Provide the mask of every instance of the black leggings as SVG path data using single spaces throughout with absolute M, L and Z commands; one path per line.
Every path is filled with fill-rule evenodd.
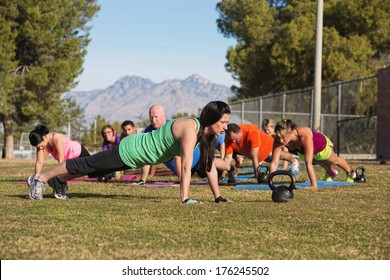
M 66 169 L 70 175 L 87 175 L 91 178 L 101 176 L 117 171 L 132 169 L 124 163 L 121 159 L 119 155 L 119 146 L 114 146 L 107 150 L 102 151 L 90 156 L 80 157 L 74 159 L 70 159 L 66 161 Z

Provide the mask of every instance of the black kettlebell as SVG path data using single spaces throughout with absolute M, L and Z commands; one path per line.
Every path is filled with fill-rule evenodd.
M 258 183 L 262 184 L 263 183 L 267 184 L 268 182 L 269 171 L 269 167 L 266 165 L 259 165 L 257 169 L 258 173 L 257 179 Z
M 97 178 L 99 182 L 103 182 L 107 183 L 108 179 L 107 177 L 103 175 L 104 176 L 100 176 Z
M 356 175 L 356 178 L 353 180 L 356 182 L 360 182 L 365 183 L 366 181 L 366 179 L 364 174 L 365 172 L 365 168 L 362 166 L 358 166 L 360 167 L 357 167 L 355 171 Z
M 268 184 L 270 188 L 272 191 L 272 198 L 273 202 L 288 202 L 292 200 L 293 198 L 293 189 L 295 189 L 295 184 L 296 180 L 294 175 L 289 171 L 285 170 L 278 170 L 271 173 L 268 177 Z M 278 186 L 274 186 L 273 180 L 274 176 L 284 175 L 290 177 L 291 182 L 289 186 L 282 185 Z

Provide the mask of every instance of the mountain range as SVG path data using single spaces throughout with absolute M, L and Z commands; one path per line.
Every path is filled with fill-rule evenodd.
M 148 110 L 151 105 L 158 103 L 164 107 L 168 119 L 178 113 L 185 113 L 198 115 L 199 110 L 209 102 L 215 100 L 227 102 L 228 98 L 235 96 L 230 88 L 225 86 L 216 84 L 202 77 L 198 74 L 194 74 L 182 80 L 177 79 L 167 80 L 160 83 L 155 83 L 148 79 L 137 76 L 126 76 L 121 78 L 113 84 L 105 89 L 98 89 L 90 91 L 74 91 L 63 94 L 63 98 L 70 98 L 74 99 L 79 107 L 83 110 L 87 123 L 92 122 L 98 114 L 111 122 L 118 121 L 131 120 L 136 123 L 140 120 L 148 119 Z

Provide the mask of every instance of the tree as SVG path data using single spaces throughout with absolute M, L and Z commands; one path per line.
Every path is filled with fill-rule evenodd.
M 89 129 L 86 133 L 83 134 L 81 139 L 81 143 L 91 151 L 95 151 L 100 150 L 99 147 L 101 147 L 102 140 L 101 129 L 104 125 L 108 124 L 108 122 L 106 119 L 99 115 L 97 115 L 93 122 L 90 124 Z
M 3 123 L 5 138 L 4 142 L 6 158 L 13 158 L 13 128 L 14 124 L 20 125 L 26 122 L 35 120 L 52 128 L 59 127 L 69 122 L 69 118 L 64 118 L 64 114 L 68 117 L 77 112 L 77 109 L 71 112 L 71 107 L 65 105 L 60 95 L 76 86 L 75 80 L 82 70 L 82 66 L 89 41 L 89 33 L 90 27 L 86 24 L 95 15 L 99 8 L 95 0 L 2 0 L 0 4 L 0 89 L 1 93 L 0 104 L 0 119 Z
M 216 5 L 219 15 L 217 22 L 218 29 L 224 36 L 237 39 L 237 45 L 228 49 L 226 68 L 241 85 L 236 91 L 239 98 L 253 97 L 281 91 L 308 87 L 312 86 L 314 78 L 314 57 L 316 17 L 316 0 L 310 0 L 223 0 Z M 390 59 L 390 2 L 378 0 L 369 1 L 361 0 L 326 0 L 324 4 L 323 53 L 323 82 L 328 83 L 370 75 L 376 73 L 377 69 L 389 63 Z

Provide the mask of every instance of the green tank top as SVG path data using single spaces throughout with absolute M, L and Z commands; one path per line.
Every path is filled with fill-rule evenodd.
M 176 156 L 180 156 L 181 152 L 181 146 L 179 141 L 176 141 L 172 133 L 171 128 L 175 120 L 173 120 L 157 129 L 147 133 L 142 133 L 123 138 L 119 144 L 119 155 L 122 161 L 128 166 L 134 169 L 142 167 L 141 166 L 161 163 Z M 200 123 L 197 118 L 193 118 L 197 124 L 197 133 L 200 128 Z M 194 148 L 195 149 L 198 144 L 198 142 Z

